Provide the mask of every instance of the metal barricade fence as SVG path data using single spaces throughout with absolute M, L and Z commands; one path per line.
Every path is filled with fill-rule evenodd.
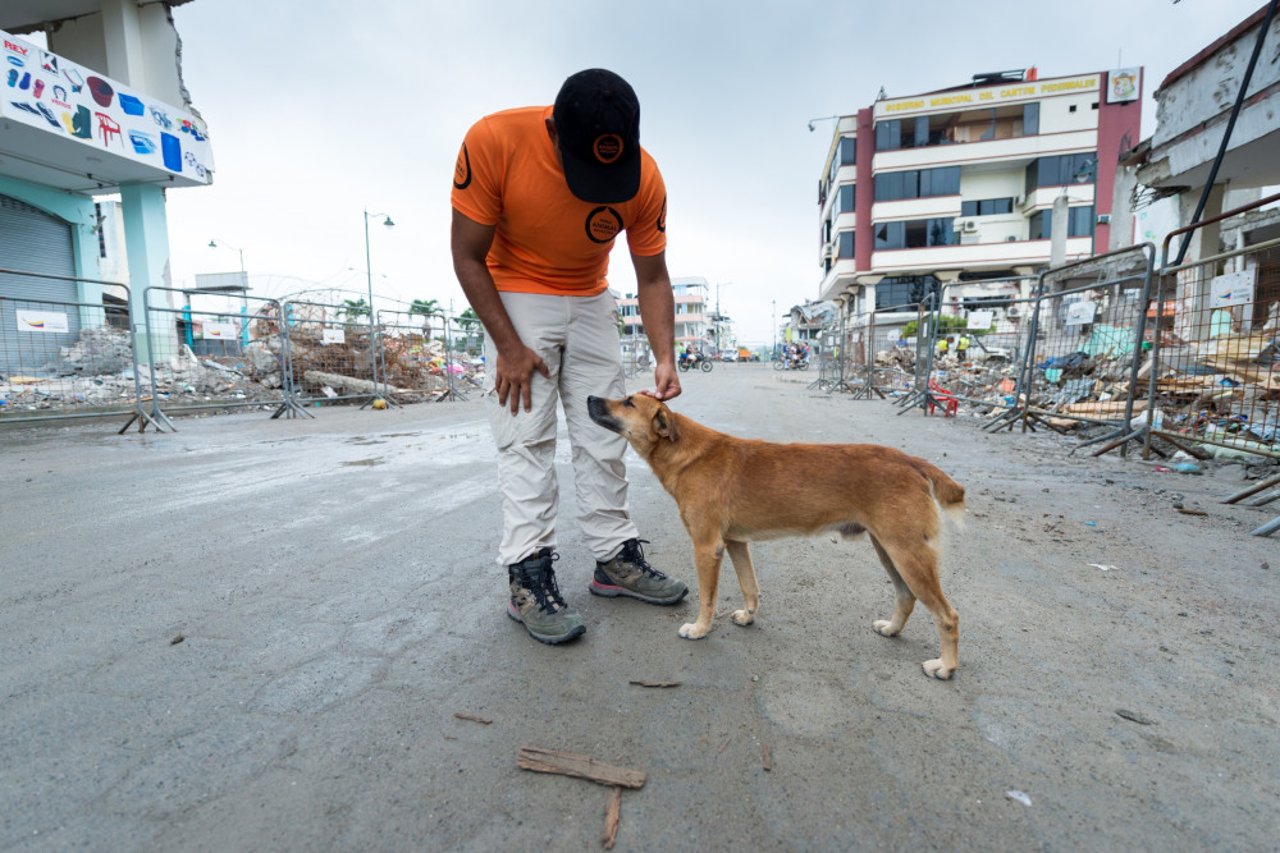
M 410 312 L 378 310 L 379 370 L 383 396 L 389 404 L 456 399 L 461 396 L 456 386 L 459 373 L 464 370 L 449 346 L 452 341 L 452 325 L 443 313 L 426 316 Z
M 153 418 L 173 430 L 168 414 L 213 409 L 272 407 L 272 418 L 298 414 L 289 394 L 280 304 L 277 300 L 223 292 L 152 286 L 143 291 L 146 338 L 148 349 L 147 368 Z
M 855 399 L 887 398 L 889 393 L 905 395 L 913 391 L 915 380 L 916 351 L 905 344 L 907 337 L 901 333 L 907 322 L 900 319 L 885 321 L 881 316 L 911 313 L 919 323 L 919 309 L 917 303 L 905 303 L 872 310 L 855 316 L 847 325 L 846 339 L 849 356 L 846 360 L 846 381 Z
M 115 282 L 0 268 L 0 425 L 130 415 L 120 433 L 138 420 L 142 429 L 151 419 L 141 409 L 144 397 L 128 286 Z M 101 299 L 92 302 L 40 297 L 41 283 L 74 283 L 103 289 Z
M 1253 246 L 1162 269 L 1152 361 L 1147 390 L 1151 413 L 1144 452 L 1150 454 L 1152 435 L 1181 447 L 1194 443 L 1280 459 L 1280 297 L 1280 239 L 1273 239 Z
M 1280 238 L 1226 252 L 1215 253 L 1216 246 L 1201 248 L 1207 257 L 1176 265 L 1171 262 L 1170 248 L 1174 238 L 1188 239 L 1197 231 L 1258 208 L 1280 202 L 1278 193 L 1170 233 L 1164 241 L 1158 291 L 1153 310 L 1155 325 L 1146 392 L 1149 404 L 1143 448 L 1144 456 L 1161 452 L 1155 438 L 1201 458 L 1226 455 L 1280 459 L 1280 291 Z M 1232 503 L 1280 484 L 1280 477 L 1270 477 L 1261 484 L 1224 499 Z M 1251 531 L 1264 537 L 1280 529 L 1279 516 Z M 1251 505 L 1260 506 L 1280 498 L 1278 490 L 1256 499 Z
M 289 299 L 282 303 L 285 359 L 285 373 L 291 398 L 297 405 L 317 407 L 330 402 L 359 402 L 370 405 L 380 395 L 375 361 L 376 333 L 367 306 L 341 305 Z
M 961 401 L 1000 415 L 1016 407 L 1020 398 L 1018 379 L 1020 365 L 1028 343 L 1036 299 L 1029 294 L 1038 278 L 1033 276 L 1013 276 L 1003 278 L 948 282 L 939 291 L 940 308 L 928 330 L 926 359 L 932 366 L 925 384 L 936 399 L 932 401 L 936 409 L 939 398 L 957 409 Z M 963 291 L 981 287 L 982 291 L 965 296 Z
M 1026 397 L 1020 412 L 1024 430 L 1042 424 L 1059 432 L 1087 423 L 1114 425 L 1113 431 L 1089 443 L 1107 441 L 1125 434 L 1134 415 L 1134 384 L 1143 354 L 1143 338 L 1154 270 L 1154 246 L 1146 242 L 1063 265 L 1042 273 L 1034 318 L 1036 334 L 1023 361 L 1019 394 Z

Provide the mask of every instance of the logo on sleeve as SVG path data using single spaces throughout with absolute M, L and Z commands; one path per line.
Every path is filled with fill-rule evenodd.
M 453 185 L 455 189 L 462 190 L 468 188 L 472 180 L 472 173 L 468 150 L 464 142 L 455 165 L 455 175 Z
M 656 227 L 659 232 L 665 233 L 666 229 L 667 198 L 664 194 L 664 197 L 659 214 L 656 221 Z
M 617 161 L 623 152 L 623 139 L 616 134 L 605 134 L 596 138 L 593 144 L 593 151 L 597 160 L 603 164 L 610 165 Z
M 585 226 L 586 234 L 591 241 L 600 244 L 610 243 L 624 227 L 621 215 L 614 208 L 607 206 L 599 206 L 590 211 L 586 219 Z

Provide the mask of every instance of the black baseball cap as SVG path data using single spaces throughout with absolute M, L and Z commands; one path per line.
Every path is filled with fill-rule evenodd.
M 641 154 L 639 140 L 640 107 L 634 90 L 621 76 L 604 69 L 588 69 L 569 76 L 556 98 L 553 114 L 566 179 L 572 194 L 585 201 L 604 204 L 624 202 L 634 197 L 639 190 L 641 177 Z

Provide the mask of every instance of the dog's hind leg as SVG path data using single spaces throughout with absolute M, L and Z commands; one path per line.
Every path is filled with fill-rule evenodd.
M 683 624 L 678 631 L 680 637 L 688 639 L 701 639 L 709 633 L 714 616 L 721 560 L 725 547 L 719 535 L 703 537 L 694 537 L 694 557 L 699 583 L 699 612 L 696 622 Z
M 939 658 L 924 661 L 922 665 L 926 675 L 943 680 L 949 679 L 958 665 L 958 614 L 948 601 L 941 587 L 938 574 L 938 555 L 936 549 L 927 542 L 907 545 L 898 540 L 882 542 L 894 567 L 911 592 L 931 613 L 940 638 L 941 649 Z
M 759 608 L 759 592 L 757 580 L 748 544 L 744 541 L 726 540 L 725 545 L 736 572 L 744 600 L 744 609 L 734 611 L 731 618 L 734 623 L 740 626 L 751 625 Z
M 888 620 L 876 620 L 873 624 L 873 630 L 886 637 L 894 637 L 899 634 L 913 610 L 917 599 L 895 567 L 891 558 L 877 539 L 871 535 L 871 541 L 879 558 L 895 589 L 895 608 L 892 618 Z

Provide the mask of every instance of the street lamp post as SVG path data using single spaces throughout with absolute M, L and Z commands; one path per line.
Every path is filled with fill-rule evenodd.
M 385 217 L 383 225 L 388 228 L 394 227 L 394 223 L 387 213 L 370 213 L 364 208 L 364 232 L 366 252 L 366 267 L 369 317 L 370 329 L 370 350 L 372 370 L 372 377 L 376 394 L 378 378 L 377 363 L 377 327 L 374 314 L 369 227 L 369 218 L 374 217 Z
M 771 300 L 771 322 L 773 334 L 773 347 L 771 356 L 771 360 L 777 358 L 777 325 L 776 304 L 776 300 Z
M 216 238 L 211 238 L 207 246 L 212 249 L 221 248 L 236 251 L 239 257 L 239 268 L 242 290 L 242 303 L 241 346 L 247 346 L 249 342 L 248 327 L 248 308 L 247 299 L 248 283 L 245 271 L 243 250 Z

